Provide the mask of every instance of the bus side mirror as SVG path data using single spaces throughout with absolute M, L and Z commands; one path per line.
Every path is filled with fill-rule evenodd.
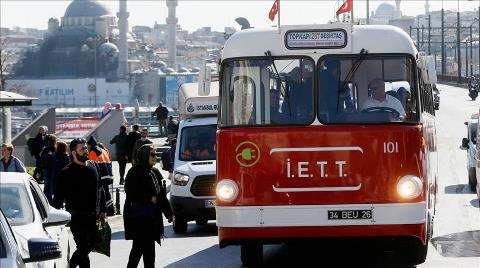
M 468 125 L 468 122 L 464 122 L 464 125 Z
M 468 138 L 463 138 L 462 141 L 462 149 L 469 149 L 469 142 Z

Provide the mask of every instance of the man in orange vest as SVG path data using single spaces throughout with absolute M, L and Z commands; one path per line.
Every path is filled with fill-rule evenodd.
M 109 186 L 113 184 L 113 180 L 112 163 L 108 151 L 105 149 L 100 147 L 95 138 L 91 136 L 86 144 L 89 146 L 89 160 L 94 161 L 97 165 L 99 174 L 106 199 L 107 215 L 111 216 L 115 215 L 115 211 L 113 202 L 112 195 L 109 190 Z

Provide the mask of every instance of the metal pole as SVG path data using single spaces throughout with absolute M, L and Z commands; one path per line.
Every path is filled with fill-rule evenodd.
M 417 38 L 417 50 L 420 50 L 420 33 L 419 31 L 420 29 L 417 25 L 417 36 L 416 34 Z
M 421 32 L 421 48 L 424 52 L 424 26 L 422 23 Z
M 473 37 L 473 34 L 472 25 L 470 25 L 470 75 L 473 76 L 473 39 L 472 41 Z
M 457 62 L 458 66 L 457 71 L 457 83 L 460 84 L 461 80 L 461 56 L 460 37 L 460 13 L 458 9 L 457 14 L 457 43 L 456 41 L 457 47 Z
M 465 69 L 466 67 L 465 77 L 468 77 L 468 64 L 469 66 L 468 61 L 468 43 L 469 42 L 465 41 Z
M 11 111 L 9 107 L 2 107 L 3 112 L 2 117 L 2 135 L 3 143 L 11 143 Z
M 444 10 L 442 6 L 441 15 L 441 62 L 441 71 L 442 75 L 445 75 L 446 73 L 446 56 L 444 34 Z M 443 0 L 442 3 L 443 5 Z
M 95 87 L 94 96 L 94 106 L 97 107 L 97 35 L 94 40 L 94 47 L 95 45 L 94 52 L 94 83 Z
M 428 22 L 428 55 L 432 54 L 431 53 L 431 16 L 429 13 L 428 18 L 429 21 Z

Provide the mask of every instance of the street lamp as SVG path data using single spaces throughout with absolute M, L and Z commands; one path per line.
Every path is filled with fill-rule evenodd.
M 94 44 L 93 52 L 94 54 L 94 88 L 92 89 L 89 88 L 90 91 L 91 89 L 94 93 L 94 106 L 97 107 L 97 40 L 96 36 L 95 38 L 90 37 L 86 39 L 90 44 L 93 40 Z M 89 46 L 88 44 L 83 44 L 81 47 L 81 51 L 83 52 L 87 52 L 92 50 Z

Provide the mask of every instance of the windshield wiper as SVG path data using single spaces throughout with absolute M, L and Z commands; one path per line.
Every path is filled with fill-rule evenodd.
M 340 88 L 337 89 L 337 113 L 338 113 L 340 105 L 340 93 L 344 94 L 345 93 L 347 89 L 347 85 L 350 81 L 355 73 L 356 72 L 368 53 L 368 50 L 362 48 L 359 54 L 356 58 L 354 62 L 348 72 Z M 353 84 L 352 82 L 352 86 L 353 88 Z
M 284 98 L 284 100 L 287 99 L 288 105 L 289 115 L 292 116 L 290 99 L 289 95 L 288 90 L 286 90 L 281 80 L 281 77 L 274 62 L 273 55 L 272 57 L 271 51 L 267 50 L 267 51 L 263 53 L 268 57 L 270 61 L 270 65 L 273 66 L 273 71 L 274 69 L 275 73 L 280 80 L 280 84 L 282 88 L 280 92 Z M 287 79 L 285 76 L 285 83 L 287 83 Z M 282 93 L 282 90 L 285 92 L 285 94 Z

